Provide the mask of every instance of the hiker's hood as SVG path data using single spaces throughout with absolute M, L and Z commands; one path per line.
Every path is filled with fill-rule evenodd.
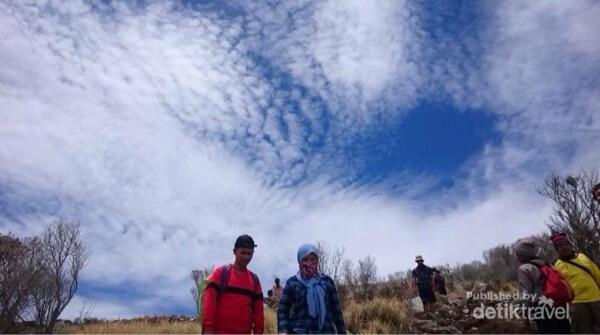
M 538 252 L 538 248 L 537 244 L 535 240 L 531 238 L 525 238 L 518 240 L 516 245 L 515 248 L 515 253 L 520 256 L 527 258 L 533 258 L 537 256 Z
M 299 264 L 301 262 L 303 258 L 312 253 L 314 253 L 318 258 L 318 252 L 315 246 L 311 244 L 303 244 L 303 245 L 299 247 L 297 254 L 297 259 Z

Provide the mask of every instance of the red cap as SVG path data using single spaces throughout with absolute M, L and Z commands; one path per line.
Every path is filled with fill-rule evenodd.
M 555 244 L 560 241 L 565 240 L 567 240 L 567 238 L 565 234 L 558 234 L 556 235 L 551 237 L 551 240 L 553 244 Z

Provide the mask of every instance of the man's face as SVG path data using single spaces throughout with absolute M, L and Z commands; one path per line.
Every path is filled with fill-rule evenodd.
M 574 249 L 570 242 L 568 240 L 564 239 L 555 243 L 555 248 L 560 258 L 567 258 L 572 257 L 574 253 Z
M 424 264 L 424 261 L 418 261 L 416 262 L 418 266 L 419 266 Z
M 600 202 L 600 189 L 599 189 L 595 191 L 594 194 L 594 198 L 599 204 Z
M 243 267 L 245 267 L 249 264 L 252 259 L 254 251 L 254 249 L 252 248 L 244 247 L 240 247 L 233 250 L 234 251 L 235 259 L 235 263 Z

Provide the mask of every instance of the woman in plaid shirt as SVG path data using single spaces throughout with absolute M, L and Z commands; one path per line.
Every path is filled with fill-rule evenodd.
M 299 270 L 297 274 L 291 277 L 287 281 L 281 297 L 278 309 L 278 332 L 291 334 L 296 333 L 312 333 L 345 334 L 346 330 L 336 289 L 333 280 L 328 276 L 319 272 L 318 253 L 314 245 L 304 244 L 299 249 L 297 255 Z

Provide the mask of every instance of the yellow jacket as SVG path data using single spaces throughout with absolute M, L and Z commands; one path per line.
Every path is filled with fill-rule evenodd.
M 574 265 L 559 259 L 555 263 L 554 265 L 557 269 L 566 279 L 572 287 L 575 295 L 573 303 L 585 303 L 589 302 L 600 301 L 600 270 L 594 262 L 582 253 L 578 253 L 576 257 L 570 260 L 570 261 L 586 268 L 591 274 L 591 275 L 582 269 Z

